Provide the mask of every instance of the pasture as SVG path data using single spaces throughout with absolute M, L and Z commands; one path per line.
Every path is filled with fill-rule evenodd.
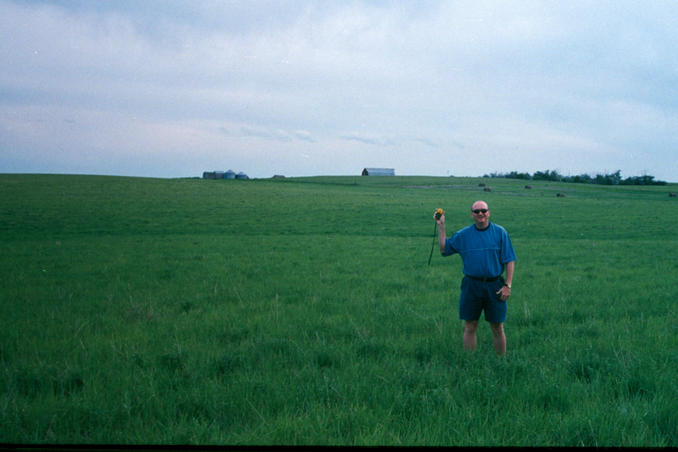
M 43 175 L 0 175 L 0 443 L 97 444 L 510 446 L 678 446 L 678 259 L 678 237 L 673 230 L 678 216 L 678 200 L 667 195 L 677 187 L 629 187 L 529 182 L 500 179 L 421 177 L 324 177 L 239 181 Z M 448 234 L 471 223 L 469 208 L 477 198 L 488 201 L 494 221 L 509 230 L 518 258 L 506 324 L 507 358 L 495 357 L 489 329 L 481 319 L 476 353 L 463 351 L 457 307 L 462 264 L 458 256 L 442 258 L 437 251 L 427 266 L 433 234 L 432 213 L 437 206 L 446 210 Z M 482 181 L 493 187 L 488 194 L 477 185 Z

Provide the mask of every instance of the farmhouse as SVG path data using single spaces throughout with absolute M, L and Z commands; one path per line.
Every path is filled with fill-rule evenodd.
M 395 176 L 395 170 L 391 168 L 364 168 L 362 172 L 362 176 Z

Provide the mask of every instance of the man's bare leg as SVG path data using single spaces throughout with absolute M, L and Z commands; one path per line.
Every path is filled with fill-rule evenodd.
M 464 348 L 469 351 L 475 351 L 477 344 L 477 337 L 476 332 L 478 325 L 478 320 L 474 321 L 465 321 L 464 326 L 464 331 L 463 338 Z
M 495 350 L 498 355 L 505 356 L 506 354 L 506 339 L 504 330 L 503 323 L 490 323 L 493 335 L 493 341 Z

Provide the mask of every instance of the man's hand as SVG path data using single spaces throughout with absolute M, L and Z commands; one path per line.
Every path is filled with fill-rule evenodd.
M 504 285 L 500 290 L 495 293 L 500 296 L 501 301 L 505 301 L 510 297 L 511 293 L 511 288 L 510 288 L 506 285 Z
M 440 225 L 444 225 L 444 213 L 443 209 L 439 208 L 435 210 L 433 217 L 437 224 Z

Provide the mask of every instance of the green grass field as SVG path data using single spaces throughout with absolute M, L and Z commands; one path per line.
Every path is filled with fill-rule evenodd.
M 678 259 L 678 237 L 673 230 L 678 214 L 678 200 L 667 196 L 677 186 L 655 187 L 602 186 L 531 182 L 531 191 L 520 181 L 500 179 L 401 177 L 325 177 L 241 181 L 175 180 L 85 176 L 0 175 L 0 443 L 269 445 L 678 446 Z M 448 234 L 471 223 L 469 207 L 477 198 L 488 201 L 494 221 L 509 230 L 518 258 L 506 326 L 508 353 L 505 359 L 495 356 L 489 328 L 481 321 L 477 352 L 463 351 L 457 307 L 462 262 L 458 256 L 442 258 L 437 251 L 427 266 L 433 235 L 433 209 L 445 208 Z M 484 193 L 478 182 L 490 184 L 492 192 Z

